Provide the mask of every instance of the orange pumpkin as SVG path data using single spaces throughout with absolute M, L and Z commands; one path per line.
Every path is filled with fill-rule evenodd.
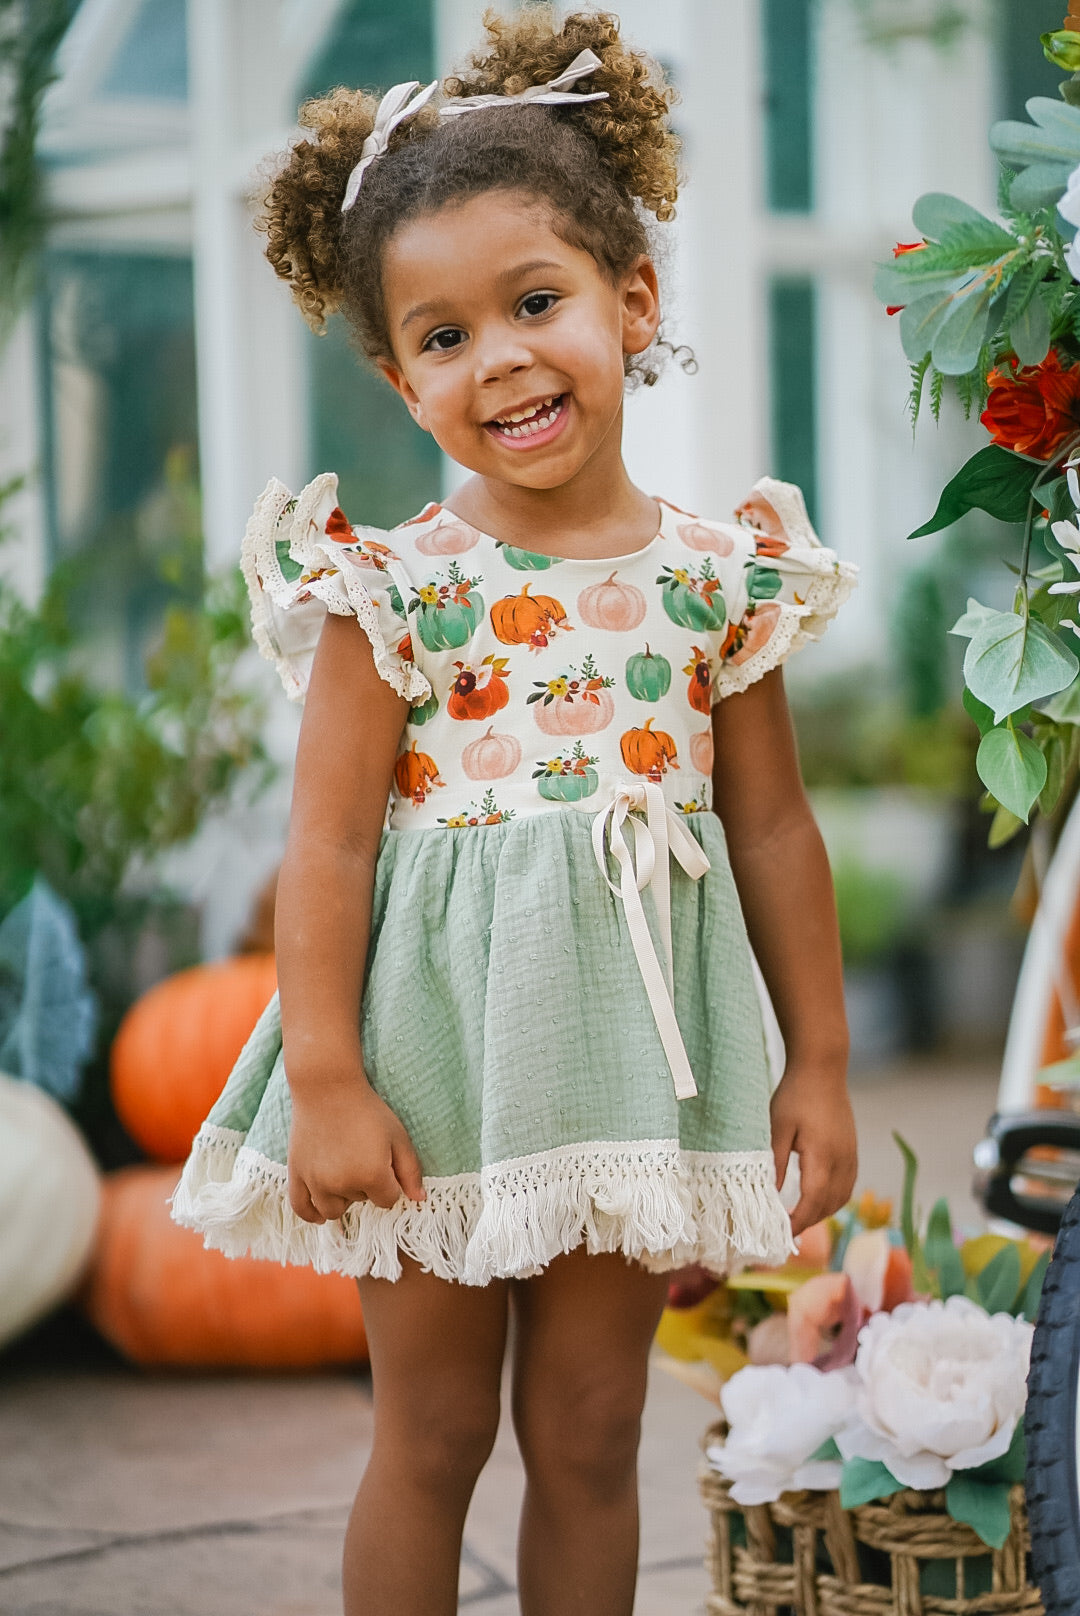
M 340 506 L 335 506 L 330 513 L 325 524 L 324 533 L 332 540 L 339 543 L 354 543 L 356 537 L 348 520 Z
M 617 581 L 617 572 L 613 571 L 606 580 L 582 590 L 578 597 L 577 610 L 583 621 L 591 626 L 616 632 L 628 631 L 638 626 L 646 616 L 647 604 L 645 594 L 634 585 Z
M 696 645 L 692 647 L 692 661 L 684 667 L 683 672 L 689 674 L 688 699 L 692 708 L 705 716 L 709 716 L 711 708 L 712 675 L 705 652 Z
M 734 548 L 734 541 L 728 533 L 716 527 L 696 521 L 677 525 L 677 531 L 680 538 L 687 547 L 698 551 L 711 552 L 723 557 L 730 555 Z
M 439 777 L 438 766 L 429 755 L 417 752 L 417 742 L 414 738 L 410 750 L 398 756 L 394 768 L 395 781 L 401 796 L 412 800 L 415 806 L 421 806 L 432 787 L 445 785 Z
M 462 751 L 461 760 L 463 771 L 471 779 L 480 781 L 502 778 L 514 772 L 522 759 L 522 745 L 514 735 L 495 733 L 490 725 L 484 735 L 467 745 Z
M 170 1220 L 168 1201 L 180 1174 L 177 1166 L 139 1165 L 105 1175 L 102 1208 L 90 1268 L 80 1292 L 81 1304 L 99 1332 L 129 1359 L 138 1364 L 215 1368 L 311 1369 L 366 1361 L 367 1343 L 356 1282 L 341 1274 L 319 1274 L 307 1266 L 291 1266 L 245 1257 L 233 1259 L 203 1247 L 201 1235 Z
M 736 666 L 746 661 L 767 643 L 778 623 L 781 615 L 781 606 L 775 602 L 758 603 L 752 614 L 748 613 L 739 626 L 740 631 L 745 627 L 745 636 L 729 659 Z
M 277 988 L 274 955 L 252 954 L 187 969 L 163 980 L 141 997 L 125 1016 L 113 1042 L 110 1055 L 110 1088 L 115 1112 L 132 1138 L 155 1160 L 176 1161 L 184 1158 L 204 1117 L 217 1098 L 254 1026 Z
M 552 632 L 560 628 L 568 628 L 565 608 L 556 598 L 544 595 L 529 596 L 530 582 L 526 582 L 519 594 L 507 596 L 494 603 L 490 610 L 490 619 L 496 636 L 502 643 L 510 645 L 527 643 L 537 650 L 545 647 Z
M 689 742 L 689 754 L 691 765 L 700 773 L 707 776 L 711 774 L 714 762 L 714 744 L 711 728 L 694 733 Z
M 657 781 L 666 772 L 668 767 L 678 768 L 676 744 L 667 732 L 651 730 L 653 720 L 650 716 L 641 729 L 632 729 L 624 733 L 619 743 L 624 763 L 633 772 Z
M 507 659 L 490 657 L 485 657 L 479 668 L 455 661 L 454 665 L 459 671 L 447 700 L 446 709 L 449 716 L 459 720 L 484 720 L 508 704 Z

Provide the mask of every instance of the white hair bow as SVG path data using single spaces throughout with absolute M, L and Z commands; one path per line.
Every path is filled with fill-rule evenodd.
M 511 95 L 492 93 L 452 99 L 439 109 L 439 116 L 453 117 L 472 111 L 505 106 L 529 104 L 549 105 L 576 104 L 608 98 L 608 92 L 570 93 L 567 88 L 603 65 L 597 54 L 587 47 L 554 79 Z M 372 161 L 386 151 L 391 133 L 403 122 L 415 115 L 431 96 L 439 84 L 436 79 L 421 90 L 418 80 L 400 84 L 391 88 L 380 101 L 372 131 L 363 144 L 360 159 L 349 175 L 341 212 L 347 211 L 355 202 L 363 177 Z

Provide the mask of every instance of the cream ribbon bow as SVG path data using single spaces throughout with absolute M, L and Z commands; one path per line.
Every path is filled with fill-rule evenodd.
M 562 73 L 552 80 L 509 95 L 497 93 L 482 94 L 469 97 L 454 97 L 439 109 L 440 117 L 454 117 L 466 112 L 509 105 L 538 104 L 546 105 L 575 104 L 608 98 L 608 92 L 603 91 L 584 94 L 567 92 L 567 87 L 603 66 L 602 61 L 590 48 L 582 50 Z
M 603 65 L 597 54 L 587 47 L 554 79 L 511 95 L 493 93 L 452 99 L 439 109 L 439 116 L 454 117 L 467 112 L 495 107 L 526 104 L 574 104 L 608 98 L 608 92 L 567 93 L 567 87 Z M 341 211 L 346 212 L 354 204 L 364 176 L 371 163 L 386 152 L 390 135 L 403 122 L 415 115 L 430 98 L 439 84 L 437 79 L 421 89 L 418 80 L 394 85 L 380 100 L 372 131 L 363 143 L 360 159 L 349 174 Z
M 677 1100 L 693 1097 L 698 1092 L 675 1014 L 674 1005 L 669 856 L 673 856 L 692 879 L 699 879 L 711 866 L 706 854 L 667 805 L 660 786 L 646 782 L 617 785 L 607 806 L 593 816 L 592 841 L 597 864 L 612 892 L 622 901 L 637 962 L 672 1076 Z M 653 943 L 640 894 L 651 883 L 665 956 L 662 968 Z M 609 879 L 607 858 L 610 853 L 619 868 L 619 885 Z M 634 851 L 633 857 L 622 832 L 628 820 L 633 829 Z
M 373 129 L 363 143 L 360 159 L 349 174 L 341 210 L 345 212 L 354 204 L 367 169 L 374 160 L 386 152 L 390 135 L 403 122 L 415 115 L 427 102 L 437 88 L 439 80 L 434 80 L 422 89 L 418 81 L 399 83 L 386 92 L 378 105 Z

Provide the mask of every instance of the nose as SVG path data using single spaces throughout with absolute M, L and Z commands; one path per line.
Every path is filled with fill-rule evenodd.
M 486 325 L 474 335 L 474 359 L 476 379 L 480 385 L 504 381 L 508 377 L 523 372 L 531 366 L 533 357 L 523 332 L 513 324 L 501 320 Z

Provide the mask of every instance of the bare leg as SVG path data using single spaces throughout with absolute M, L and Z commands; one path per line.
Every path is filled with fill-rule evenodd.
M 449 1616 L 456 1611 L 460 1550 L 466 1512 L 477 1477 L 493 1446 L 499 1420 L 500 1380 L 506 1335 L 508 1288 L 504 1281 L 479 1288 L 439 1280 L 406 1260 L 404 1276 L 395 1283 L 367 1278 L 358 1281 L 370 1347 L 375 1406 L 375 1440 L 348 1524 L 343 1559 L 344 1613 L 350 1616 Z
M 668 1276 L 653 1275 L 615 1255 L 588 1256 L 581 1248 L 556 1260 L 537 1278 L 514 1283 L 514 1420 L 528 1480 L 519 1541 L 519 1590 L 522 1616 L 630 1616 L 633 1607 L 638 1555 L 637 1453 L 647 1377 L 647 1353 L 666 1298 Z

